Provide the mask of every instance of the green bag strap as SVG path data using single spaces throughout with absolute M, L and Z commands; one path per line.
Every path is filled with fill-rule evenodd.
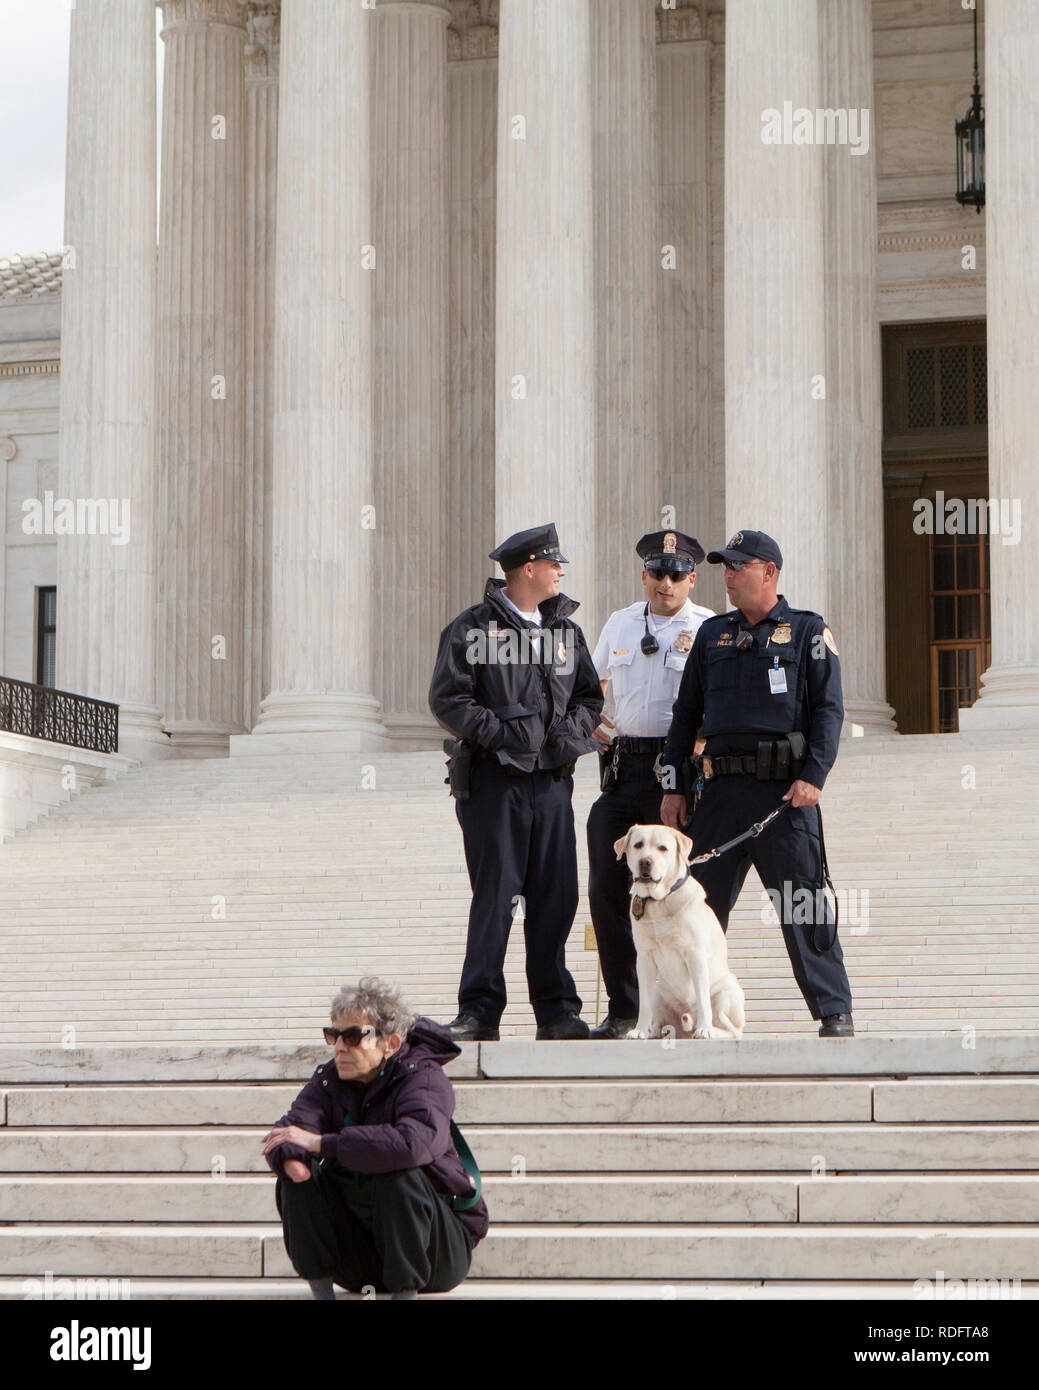
M 468 1210 L 481 1200 L 482 1192 L 482 1176 L 473 1154 L 459 1127 L 452 1118 L 450 1122 L 450 1130 L 455 1149 L 474 1187 L 474 1192 L 470 1197 L 452 1196 L 448 1197 L 449 1204 L 455 1212 Z

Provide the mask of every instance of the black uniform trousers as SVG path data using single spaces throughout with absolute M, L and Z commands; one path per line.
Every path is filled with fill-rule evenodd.
M 470 1234 L 421 1168 L 374 1174 L 352 1172 L 334 1164 L 312 1160 L 310 1179 L 297 1183 L 279 1174 L 275 1194 L 287 1253 L 298 1274 L 306 1280 L 329 1279 L 355 1293 L 368 1286 L 379 1292 L 415 1291 L 440 1292 L 454 1288 L 468 1276 L 473 1246 Z
M 789 807 L 758 837 L 750 839 L 705 864 L 691 866 L 691 871 L 704 888 L 708 903 L 724 929 L 752 863 L 776 908 L 795 978 L 814 1019 L 852 1011 L 850 987 L 836 930 L 832 906 L 824 893 L 818 807 Z M 741 834 L 778 807 L 791 781 L 760 781 L 748 775 L 735 774 L 707 780 L 688 832 L 694 841 L 694 857 Z
M 590 809 L 587 825 L 589 864 L 589 903 L 603 978 L 609 1001 L 609 1013 L 616 1019 L 638 1018 L 639 1006 L 635 948 L 630 921 L 630 893 L 632 878 L 625 858 L 617 859 L 613 844 L 635 824 L 661 824 L 662 789 L 653 771 L 655 753 L 623 753 L 619 755 L 617 779 L 609 791 L 603 792 Z
M 473 897 L 469 918 L 466 953 L 459 991 L 459 1012 L 474 1015 L 487 1026 L 496 1028 L 507 1001 L 503 966 L 513 918 L 523 898 L 527 983 L 536 1022 L 544 1025 L 566 1012 L 580 1013 L 582 1003 L 565 962 L 565 947 L 578 905 L 578 876 L 572 803 L 573 777 L 554 778 L 550 770 L 512 776 L 493 759 L 482 759 L 472 768 L 470 798 L 456 803 Z

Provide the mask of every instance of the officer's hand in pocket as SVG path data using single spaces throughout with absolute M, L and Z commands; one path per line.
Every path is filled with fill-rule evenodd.
M 663 797 L 661 807 L 661 819 L 663 824 L 673 829 L 680 830 L 684 827 L 687 817 L 686 798 L 679 794 L 668 794 Z

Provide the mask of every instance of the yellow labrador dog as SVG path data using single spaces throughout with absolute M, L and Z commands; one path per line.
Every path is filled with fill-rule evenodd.
M 631 913 L 640 1001 L 639 1018 L 629 1037 L 659 1037 L 665 1025 L 679 1027 L 699 1039 L 712 1037 L 714 1032 L 739 1039 L 745 1024 L 745 994 L 728 965 L 726 938 L 699 882 L 689 872 L 688 861 L 693 845 L 687 835 L 662 825 L 634 825 L 614 846 L 618 859 L 626 856 L 633 880 Z

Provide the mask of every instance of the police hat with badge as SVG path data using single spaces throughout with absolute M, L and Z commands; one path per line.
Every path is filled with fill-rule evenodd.
M 489 554 L 489 558 L 497 562 L 506 573 L 527 563 L 545 559 L 567 564 L 566 557 L 560 552 L 556 526 L 550 523 L 515 533 L 500 544 Z
M 668 530 L 645 534 L 637 543 L 636 550 L 648 571 L 660 571 L 652 577 L 662 578 L 665 573 L 681 578 L 690 573 L 705 557 L 705 553 L 698 540 L 673 530 Z
M 742 530 L 736 532 L 724 548 L 709 552 L 706 557 L 709 564 L 730 563 L 738 567 L 755 560 L 775 563 L 777 570 L 782 568 L 782 555 L 778 545 L 767 533 L 751 530 Z
M 673 530 L 646 533 L 637 543 L 636 550 L 652 578 L 661 580 L 666 576 L 679 580 L 688 577 L 706 554 L 696 539 Z M 641 652 L 649 657 L 659 651 L 659 641 L 649 630 L 648 621 L 649 605 L 647 601 L 643 612 L 644 634 L 640 643 Z M 682 653 L 690 649 L 692 638 L 683 633 L 675 642 L 675 648 Z

